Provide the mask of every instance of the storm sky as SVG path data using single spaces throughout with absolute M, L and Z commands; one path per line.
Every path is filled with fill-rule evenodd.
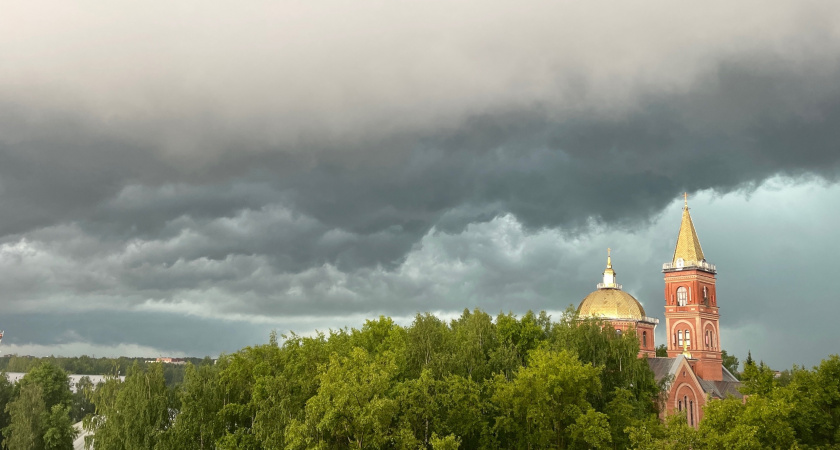
M 212 356 L 268 341 L 269 331 L 306 333 L 361 324 L 382 314 L 408 325 L 415 313 L 429 311 L 449 318 L 475 306 L 491 313 L 547 310 L 556 316 L 596 288 L 610 246 L 618 281 L 665 325 L 661 265 L 672 257 L 685 191 L 707 260 L 717 265 L 722 346 L 743 360 L 748 350 L 777 369 L 814 364 L 840 349 L 840 296 L 835 282 L 840 195 L 840 5 L 835 1 L 631 2 L 384 1 L 150 1 L 0 2 L 0 329 L 6 329 L 0 353 L 115 356 Z M 658 327 L 656 343 L 664 343 L 664 326 Z

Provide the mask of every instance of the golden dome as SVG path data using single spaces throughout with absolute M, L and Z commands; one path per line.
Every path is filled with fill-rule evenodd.
M 633 296 L 621 290 L 621 285 L 616 282 L 616 274 L 612 267 L 610 253 L 610 249 L 608 249 L 607 267 L 603 273 L 603 282 L 597 285 L 598 289 L 585 297 L 578 307 L 578 312 L 581 317 L 600 317 L 614 319 L 642 319 L 646 317 L 643 307 Z
M 641 319 L 646 316 L 645 312 L 641 304 L 631 295 L 619 289 L 613 288 L 601 288 L 589 294 L 583 299 L 578 308 L 578 312 L 581 317 L 599 317 L 615 319 Z

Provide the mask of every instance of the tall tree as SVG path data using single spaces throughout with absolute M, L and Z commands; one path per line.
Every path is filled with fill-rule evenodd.
M 437 399 L 442 387 L 440 382 L 434 379 L 430 370 L 426 369 L 415 379 L 409 379 L 399 384 L 396 389 L 396 399 L 400 407 L 400 415 L 401 419 L 399 435 L 397 439 L 400 447 L 406 448 L 429 447 L 432 436 L 439 428 L 437 423 L 440 419 L 440 413 Z
M 661 344 L 655 348 L 655 356 L 658 357 L 667 357 L 668 355 L 667 351 L 667 347 L 665 344 Z
M 632 393 L 637 407 L 633 409 L 642 415 L 637 418 L 643 418 L 656 411 L 656 403 L 650 400 L 657 398 L 662 388 L 656 383 L 646 359 L 638 358 L 639 343 L 634 331 L 621 334 L 617 334 L 614 329 L 600 320 L 588 318 L 579 318 L 574 308 L 566 311 L 560 322 L 554 324 L 551 331 L 550 346 L 555 349 L 567 349 L 577 355 L 581 361 L 600 368 L 601 389 L 593 393 L 590 401 L 597 410 L 603 411 L 619 390 L 626 390 Z
M 63 369 L 50 362 L 46 361 L 41 363 L 28 372 L 18 383 L 21 388 L 29 384 L 37 384 L 41 386 L 44 400 L 47 409 L 49 410 L 55 405 L 60 405 L 66 407 L 72 407 L 73 399 L 68 375 Z
M 293 423 L 287 439 L 289 448 L 308 448 L 344 444 L 356 448 L 377 448 L 387 444 L 393 432 L 392 423 L 398 408 L 397 402 L 388 396 L 390 386 L 398 369 L 393 357 L 388 351 L 379 356 L 373 356 L 364 349 L 357 347 L 346 356 L 333 355 L 322 373 L 318 393 L 307 402 L 305 426 Z
M 733 355 L 729 355 L 726 350 L 721 350 L 722 365 L 732 374 L 737 378 L 738 378 L 740 374 L 738 370 L 740 365 L 739 361 L 737 357 Z
M 434 375 L 441 376 L 445 369 L 444 365 L 445 357 L 451 350 L 450 342 L 451 332 L 446 323 L 435 316 L 428 313 L 422 314 L 418 313 L 415 317 L 414 321 L 407 330 L 406 345 L 407 376 L 418 377 L 423 369 L 431 369 Z
M 586 398 L 602 387 L 598 377 L 600 370 L 588 364 L 583 364 L 573 353 L 566 351 L 555 352 L 539 349 L 531 352 L 528 366 L 520 369 L 510 382 L 500 375 L 495 378 L 492 400 L 497 409 L 495 428 L 501 447 L 514 446 L 518 448 L 564 448 L 570 445 L 574 438 L 572 432 L 581 427 L 595 433 L 594 428 L 605 427 L 604 431 L 608 437 L 610 432 L 606 419 L 590 415 L 583 417 L 593 408 Z M 579 427 L 571 427 L 577 423 Z
M 487 389 L 484 389 L 485 384 L 474 380 L 457 375 L 448 375 L 442 381 L 438 383 L 439 389 L 435 397 L 438 407 L 439 434 L 458 437 L 464 448 L 473 448 L 488 447 L 487 441 L 490 437 L 490 425 L 487 416 L 490 408 Z
M 169 449 L 196 449 L 200 450 L 215 448 L 215 443 L 222 435 L 224 430 L 222 421 L 217 417 L 222 406 L 221 395 L 218 388 L 217 369 L 214 365 L 206 364 L 196 367 L 191 364 L 186 365 L 184 382 L 178 389 L 177 396 L 180 401 L 180 409 L 171 428 L 165 431 L 158 445 L 158 450 Z
M 7 406 L 14 398 L 14 385 L 9 380 L 5 372 L 0 372 L 0 430 L 2 430 L 9 426 L 11 419 L 8 411 L 7 410 Z
M 774 395 L 792 403 L 793 407 L 790 414 L 790 422 L 795 430 L 799 443 L 804 446 L 840 447 L 840 357 L 836 355 L 831 355 L 812 370 L 794 367 L 790 383 L 783 388 L 778 388 Z
M 78 430 L 74 427 L 70 415 L 70 407 L 57 404 L 51 408 L 49 412 L 44 414 L 43 433 L 44 450 L 73 450 L 73 444 L 74 440 L 78 434 Z
M 163 433 L 171 424 L 169 394 L 164 381 L 162 364 L 151 364 L 147 370 L 141 369 L 138 363 L 130 369 L 124 383 L 112 378 L 99 388 L 94 396 L 97 417 L 85 423 L 94 432 L 93 441 L 93 449 L 136 450 L 154 448 Z
M 254 398 L 255 387 L 261 379 L 278 375 L 281 355 L 281 350 L 277 345 L 270 344 L 245 348 L 236 353 L 222 357 L 218 362 L 218 386 L 222 404 L 218 416 L 222 423 L 224 434 L 216 441 L 217 449 L 260 449 L 255 427 L 259 405 Z
M 7 406 L 11 421 L 6 434 L 9 447 L 46 449 L 47 450 L 58 450 L 71 449 L 73 440 L 77 433 L 70 418 L 70 411 L 72 404 L 72 394 L 69 387 L 69 378 L 63 370 L 51 362 L 45 361 L 34 368 L 18 382 L 16 388 L 19 392 L 18 398 Z
M 89 414 L 94 413 L 94 405 L 90 398 L 95 387 L 89 376 L 82 376 L 76 384 L 76 388 L 72 395 L 73 403 L 70 416 L 73 422 L 77 422 L 81 421 Z
M 491 316 L 484 312 L 477 309 L 472 312 L 466 309 L 459 318 L 452 321 L 451 326 L 457 344 L 449 358 L 448 366 L 451 372 L 478 381 L 484 380 L 491 377 L 492 371 L 488 361 L 490 356 L 499 346 L 497 332 Z
M 3 444 L 9 450 L 41 450 L 45 448 L 43 439 L 44 427 L 44 418 L 47 410 L 45 404 L 42 387 L 35 383 L 29 383 L 21 386 L 18 397 L 7 405 L 6 409 L 12 419 L 10 425 L 3 430 L 4 440 Z
M 748 395 L 758 394 L 765 395 L 769 394 L 774 387 L 774 372 L 762 361 L 756 365 L 750 356 L 744 366 L 744 370 L 741 374 L 741 379 L 742 383 L 741 392 Z

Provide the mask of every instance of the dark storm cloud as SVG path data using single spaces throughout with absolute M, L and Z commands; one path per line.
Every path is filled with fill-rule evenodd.
M 12 62 L 0 76 L 0 257 L 5 308 L 21 316 L 48 308 L 80 314 L 111 314 L 129 330 L 128 310 L 144 322 L 190 316 L 193 325 L 230 316 L 253 322 L 268 318 L 361 313 L 409 314 L 417 310 L 453 311 L 476 304 L 495 312 L 512 304 L 541 310 L 546 298 L 560 299 L 559 310 L 590 290 L 597 267 L 580 270 L 582 261 L 612 242 L 591 241 L 612 229 L 644 234 L 679 193 L 710 190 L 719 194 L 754 189 L 770 177 L 835 182 L 840 166 L 840 60 L 836 5 L 824 1 L 770 6 L 762 2 L 696 6 L 654 1 L 632 6 L 562 2 L 531 11 L 490 2 L 465 6 L 429 4 L 407 17 L 403 8 L 384 2 L 365 14 L 339 2 L 294 5 L 265 3 L 236 15 L 214 2 L 180 7 L 121 5 L 131 13 L 59 8 L 47 15 L 11 8 L 0 28 L 0 61 Z M 628 275 L 640 275 L 662 258 L 652 255 L 626 263 Z M 114 338 L 91 331 L 80 340 L 101 343 Z M 165 349 L 164 341 L 122 340 Z M 646 297 L 662 287 L 641 283 Z M 628 253 L 649 247 L 637 242 L 625 246 Z
M 829 65 L 816 72 L 792 69 L 754 57 L 721 63 L 683 93 L 644 93 L 634 110 L 614 117 L 586 109 L 564 118 L 553 118 L 544 105 L 521 111 L 489 113 L 468 118 L 456 127 L 357 142 L 348 146 L 309 143 L 308 153 L 289 153 L 279 149 L 237 159 L 240 149 L 232 149 L 198 170 L 168 164 L 158 153 L 99 136 L 87 126 L 54 133 L 62 139 L 5 143 L 0 173 L 7 209 L 17 212 L 0 219 L 6 229 L 19 235 L 22 224 L 46 229 L 32 237 L 62 248 L 55 251 L 68 261 L 112 257 L 116 266 L 89 269 L 109 271 L 110 290 L 124 289 L 126 298 L 172 301 L 184 290 L 220 287 L 231 296 L 255 294 L 242 310 L 250 314 L 304 314 L 329 306 L 348 311 L 375 309 L 371 304 L 351 299 L 359 292 L 411 292 L 410 283 L 365 281 L 365 286 L 350 286 L 346 294 L 324 294 L 319 287 L 335 284 L 335 275 L 322 267 L 325 263 L 351 275 L 364 268 L 395 269 L 432 226 L 457 234 L 467 225 L 511 212 L 529 228 L 552 227 L 583 232 L 594 221 L 635 230 L 644 226 L 679 192 L 712 189 L 721 192 L 752 186 L 775 174 L 836 176 L 840 89 L 830 80 L 840 78 L 840 71 Z M 297 274 L 313 269 L 302 283 L 306 301 L 283 300 Z M 75 223 L 83 245 L 49 227 L 67 221 Z M 106 289 L 94 276 L 70 284 L 80 293 Z M 738 95 L 737 111 L 731 111 L 727 99 Z M 408 309 L 422 306 L 409 301 Z
M 752 56 L 719 63 L 716 69 L 704 75 L 685 93 L 644 93 L 632 111 L 612 117 L 588 109 L 554 119 L 545 106 L 525 110 L 492 112 L 468 118 L 454 128 L 399 135 L 349 144 L 309 144 L 305 157 L 278 149 L 253 157 L 231 147 L 214 163 L 195 169 L 168 165 L 153 150 L 99 136 L 88 126 L 57 134 L 56 139 L 5 143 L 0 151 L 0 178 L 4 191 L 3 202 L 16 213 L 1 218 L 6 234 L 71 220 L 121 236 L 179 232 L 175 219 L 185 216 L 198 221 L 279 204 L 301 212 L 319 222 L 300 236 L 302 246 L 335 227 L 362 236 L 378 234 L 395 243 L 389 251 L 367 258 L 365 252 L 380 252 L 383 248 L 360 240 L 359 247 L 342 250 L 352 264 L 391 264 L 445 215 L 464 209 L 475 210 L 476 217 L 460 216 L 463 224 L 511 211 L 530 226 L 584 227 L 590 218 L 621 224 L 644 223 L 680 191 L 710 189 L 727 192 L 778 174 L 797 175 L 812 172 L 832 180 L 837 174 L 840 110 L 839 70 L 834 62 L 814 62 L 821 70 L 789 68 L 784 61 L 767 64 L 768 56 Z M 287 255 L 305 265 L 334 260 L 336 255 L 320 254 L 305 248 L 298 252 L 291 246 Z M 234 253 L 242 241 L 224 247 L 219 255 Z M 251 253 L 257 250 L 243 245 L 242 252 Z

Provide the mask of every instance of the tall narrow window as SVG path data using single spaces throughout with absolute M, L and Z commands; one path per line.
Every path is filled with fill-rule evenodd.
M 690 421 L 691 426 L 694 426 L 694 408 L 693 401 L 690 401 L 689 405 Z
M 688 410 L 689 404 L 687 397 L 688 396 L 684 396 L 683 402 L 685 406 L 686 410 L 687 408 Z M 687 420 L 688 422 L 688 418 L 687 416 Z
M 710 331 L 708 330 L 706 330 L 705 337 L 705 345 L 707 348 L 710 347 Z
M 685 338 L 686 344 L 684 344 L 688 347 L 691 347 L 690 331 L 689 330 L 685 330 Z
M 681 330 L 677 332 L 678 344 L 679 348 L 683 346 L 683 331 Z
M 687 303 L 687 291 L 685 287 L 679 287 L 677 290 L 677 305 L 680 306 L 685 306 Z
M 642 346 L 645 348 L 647 348 L 647 332 L 645 331 L 643 331 L 642 338 Z
M 678 401 L 679 411 L 682 411 L 682 400 L 680 400 Z

